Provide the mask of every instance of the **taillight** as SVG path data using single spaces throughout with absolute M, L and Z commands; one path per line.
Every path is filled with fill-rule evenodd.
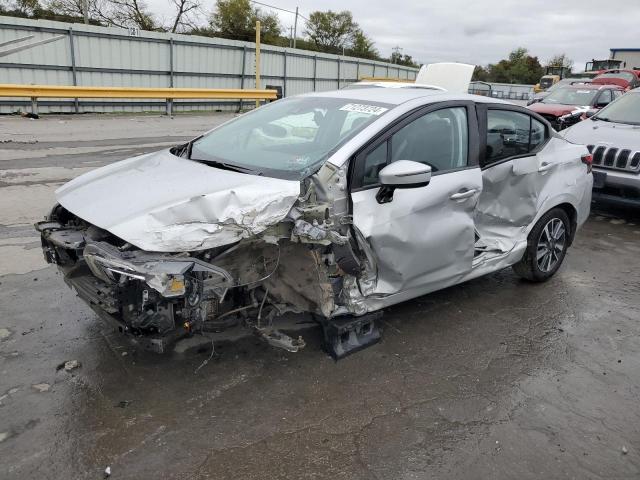
M 593 157 L 591 154 L 586 154 L 582 156 L 581 155 L 581 160 L 587 167 L 587 171 L 589 174 L 592 170 L 592 167 Z

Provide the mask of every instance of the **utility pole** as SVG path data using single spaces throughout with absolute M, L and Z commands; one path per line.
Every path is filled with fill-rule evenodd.
M 82 5 L 84 21 L 84 24 L 89 24 L 88 11 L 88 0 L 82 0 Z
M 292 25 L 290 28 L 289 26 L 290 34 L 290 38 L 289 47 L 292 48 L 292 47 L 295 48 L 294 29 L 294 28 Z
M 396 55 L 392 55 L 392 63 L 398 63 L 397 61 L 399 57 L 400 53 L 403 49 L 401 47 L 397 46 L 392 48 L 393 52 Z
M 297 27 L 297 25 L 299 12 L 299 8 L 296 6 L 295 15 L 294 27 L 293 32 L 293 48 L 296 48 Z
M 261 36 L 260 25 L 260 21 L 256 21 L 256 28 L 255 51 L 255 88 L 260 90 L 260 40 Z M 260 100 L 256 100 L 255 105 L 257 109 L 260 105 Z

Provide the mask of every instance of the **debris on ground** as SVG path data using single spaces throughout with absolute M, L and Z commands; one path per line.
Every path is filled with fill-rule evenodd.
M 34 113 L 28 112 L 22 112 L 21 115 L 22 117 L 30 119 L 39 119 L 39 115 Z
M 108 478 L 111 474 L 111 470 L 110 466 L 107 466 L 104 471 L 104 478 Z
M 621 448 L 622 454 L 626 455 L 628 452 L 628 450 L 626 446 L 622 446 L 622 450 Z
M 5 328 L 0 328 L 0 340 L 3 340 L 7 338 L 11 335 L 11 331 L 9 329 Z
M 117 403 L 116 406 L 118 408 L 125 408 L 132 402 L 128 400 L 123 400 Z
M 32 385 L 33 388 L 39 392 L 42 393 L 49 391 L 51 385 L 46 383 L 38 383 L 40 384 L 36 384 Z
M 69 360 L 61 363 L 57 365 L 56 370 L 57 371 L 59 371 L 63 369 L 68 372 L 69 372 L 78 368 L 82 365 L 81 364 L 78 360 Z

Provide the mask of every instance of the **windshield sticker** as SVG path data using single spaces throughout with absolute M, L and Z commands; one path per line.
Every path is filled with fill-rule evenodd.
M 338 109 L 342 111 L 347 111 L 360 113 L 378 116 L 387 111 L 387 108 L 372 105 L 349 103 Z

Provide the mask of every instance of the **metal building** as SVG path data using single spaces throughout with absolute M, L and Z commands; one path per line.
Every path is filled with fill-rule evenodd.
M 623 61 L 624 68 L 640 69 L 640 48 L 610 48 L 610 59 L 614 59 Z

